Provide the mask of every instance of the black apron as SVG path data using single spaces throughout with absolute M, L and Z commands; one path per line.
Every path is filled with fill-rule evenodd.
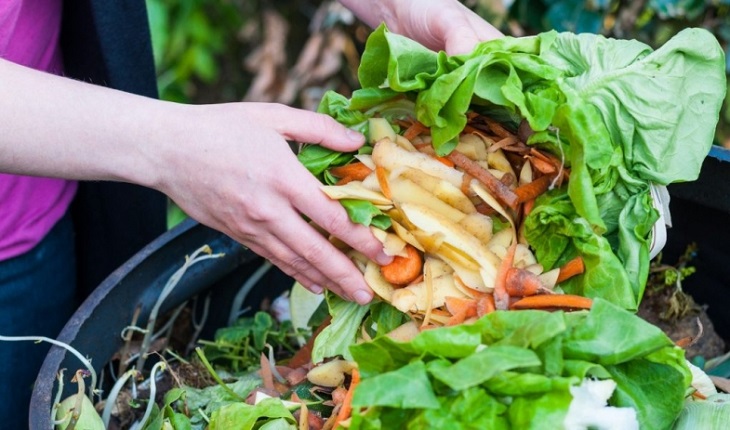
M 147 14 L 144 0 L 66 0 L 64 4 L 61 37 L 65 74 L 69 77 L 83 81 L 153 98 L 158 96 Z M 84 298 L 112 272 L 166 229 L 166 197 L 157 191 L 130 184 L 110 182 L 81 182 L 71 210 L 76 230 L 77 262 L 80 299 Z

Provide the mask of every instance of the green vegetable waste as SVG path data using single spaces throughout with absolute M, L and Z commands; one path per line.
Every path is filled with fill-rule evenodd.
M 682 351 L 661 330 L 629 312 L 601 299 L 596 299 L 591 310 L 571 313 L 530 310 L 492 312 L 474 323 L 423 331 L 409 342 L 394 341 L 378 329 L 372 341 L 354 344 L 355 332 L 370 324 L 363 321 L 364 313 L 354 314 L 354 309 L 369 308 L 330 297 L 335 303 L 333 316 L 347 315 L 333 322 L 331 331 L 349 333 L 338 341 L 327 336 L 328 328 L 323 331 L 325 341 L 316 340 L 313 355 L 349 355 L 357 362 L 362 379 L 354 395 L 350 429 L 424 428 L 475 429 L 562 429 L 573 398 L 570 389 L 585 380 L 613 380 L 617 385 L 609 402 L 609 406 L 634 408 L 641 429 L 668 429 L 681 411 L 692 378 Z M 370 319 L 377 319 L 379 314 L 388 311 L 379 303 L 370 306 Z
M 390 32 L 382 24 L 368 39 L 359 70 L 362 89 L 355 91 L 350 99 L 333 92 L 327 93 L 318 109 L 348 126 L 367 133 L 367 119 L 376 115 L 391 120 L 411 116 L 430 128 L 434 148 L 441 156 L 453 150 L 467 121 L 467 112 L 474 111 L 491 116 L 513 131 L 525 122 L 532 131 L 527 143 L 552 152 L 571 172 L 568 186 L 553 189 L 539 198 L 524 225 L 524 234 L 545 270 L 558 267 L 579 254 L 587 265 L 585 275 L 568 281 L 563 288 L 567 293 L 605 299 L 627 310 L 636 310 L 642 298 L 648 275 L 652 225 L 660 218 L 650 195 L 650 186 L 695 180 L 711 146 L 726 86 L 724 52 L 713 35 L 702 28 L 685 29 L 656 50 L 638 41 L 609 39 L 599 35 L 549 32 L 522 38 L 504 37 L 479 44 L 471 54 L 452 56 L 432 51 L 407 38 Z M 353 154 L 344 154 L 306 145 L 298 158 L 325 183 L 332 182 L 325 169 L 351 161 Z M 352 220 L 365 224 L 378 217 L 377 208 L 359 208 Z

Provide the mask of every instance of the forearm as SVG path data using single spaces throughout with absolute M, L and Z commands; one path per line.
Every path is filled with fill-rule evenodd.
M 166 119 L 177 106 L 174 105 L 28 69 L 0 59 L 0 130 L 0 171 L 9 173 L 93 180 L 116 180 L 154 186 L 154 161 L 149 152 L 152 146 L 170 140 L 162 137 L 171 130 L 165 127 Z

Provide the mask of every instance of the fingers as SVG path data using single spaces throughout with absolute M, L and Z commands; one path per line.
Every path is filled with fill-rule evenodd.
M 477 44 L 481 42 L 498 38 L 504 36 L 501 32 L 479 18 L 476 18 L 482 21 L 477 23 L 467 22 L 465 26 L 455 26 L 446 37 L 445 46 L 445 51 L 450 55 L 466 54 L 471 52 Z
M 443 17 L 437 21 L 433 27 L 434 33 L 442 39 L 443 43 L 443 49 L 450 55 L 456 55 L 470 53 L 478 43 L 485 41 L 503 37 L 502 33 L 478 15 L 462 4 L 456 4 L 447 13 L 449 17 Z
M 331 117 L 323 114 L 292 108 L 281 104 L 263 103 L 249 103 L 250 117 L 259 124 L 269 127 L 277 132 L 286 139 L 299 142 L 319 144 L 330 149 L 347 152 L 356 150 L 365 143 L 365 138 L 362 134 L 344 126 Z
M 265 238 L 265 243 L 250 246 L 254 251 L 267 253 L 266 257 L 286 273 L 299 281 L 311 290 L 316 291 L 325 288 L 330 290 L 347 300 L 353 300 L 361 304 L 369 303 L 372 299 L 373 295 L 360 272 L 345 254 L 339 251 L 325 238 L 298 216 L 284 218 L 270 230 L 271 236 Z
M 369 228 L 361 224 L 356 224 L 352 222 L 340 202 L 332 200 L 323 193 L 320 189 L 321 184 L 304 169 L 305 175 L 298 179 L 298 191 L 290 196 L 293 206 L 320 227 L 377 263 L 383 265 L 390 263 L 393 258 L 384 253 L 382 243 L 374 237 Z M 310 193 L 300 192 L 307 189 L 314 190 Z
M 392 257 L 384 254 L 382 243 L 375 238 L 369 228 L 351 222 L 346 212 L 340 203 L 332 200 L 321 191 L 322 184 L 292 157 L 294 163 L 285 178 L 278 178 L 275 186 L 290 202 L 297 211 L 310 219 L 317 225 L 379 264 L 383 265 L 392 262 Z M 276 105 L 278 109 L 292 113 L 281 124 L 277 124 L 277 131 L 287 129 L 287 138 L 308 142 L 320 142 L 323 146 L 326 142 L 332 149 L 337 149 L 338 145 L 331 142 L 336 133 L 343 130 L 350 131 L 338 123 L 331 117 Z M 327 135 L 326 130 L 335 130 Z M 306 123 L 312 127 L 301 127 Z M 294 124 L 291 118 L 297 119 Z M 303 122 L 308 118 L 311 122 Z M 341 150 L 344 145 L 339 145 Z

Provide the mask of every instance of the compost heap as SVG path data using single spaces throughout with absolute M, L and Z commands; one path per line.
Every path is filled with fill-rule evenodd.
M 401 279 L 343 245 L 380 299 L 364 307 L 327 296 L 332 322 L 316 339 L 312 359 L 316 365 L 337 357 L 356 361 L 359 379 L 351 401 L 349 428 L 669 428 L 680 413 L 692 379 L 684 354 L 660 330 L 635 316 L 648 276 L 652 228 L 661 215 L 651 196 L 651 187 L 696 179 L 711 145 L 726 86 L 724 53 L 709 31 L 685 29 L 656 51 L 637 41 L 607 39 L 601 36 L 550 32 L 527 38 L 504 38 L 479 44 L 471 54 L 455 56 L 434 52 L 381 26 L 369 37 L 358 74 L 362 87 L 349 99 L 330 91 L 323 100 L 320 111 L 369 136 L 369 143 L 357 153 L 337 153 L 318 146 L 305 146 L 298 157 L 324 184 L 326 194 L 341 201 L 353 221 L 370 226 L 396 260 L 396 269 L 418 266 L 418 272 Z M 418 328 L 407 336 L 386 334 L 407 320 Z

